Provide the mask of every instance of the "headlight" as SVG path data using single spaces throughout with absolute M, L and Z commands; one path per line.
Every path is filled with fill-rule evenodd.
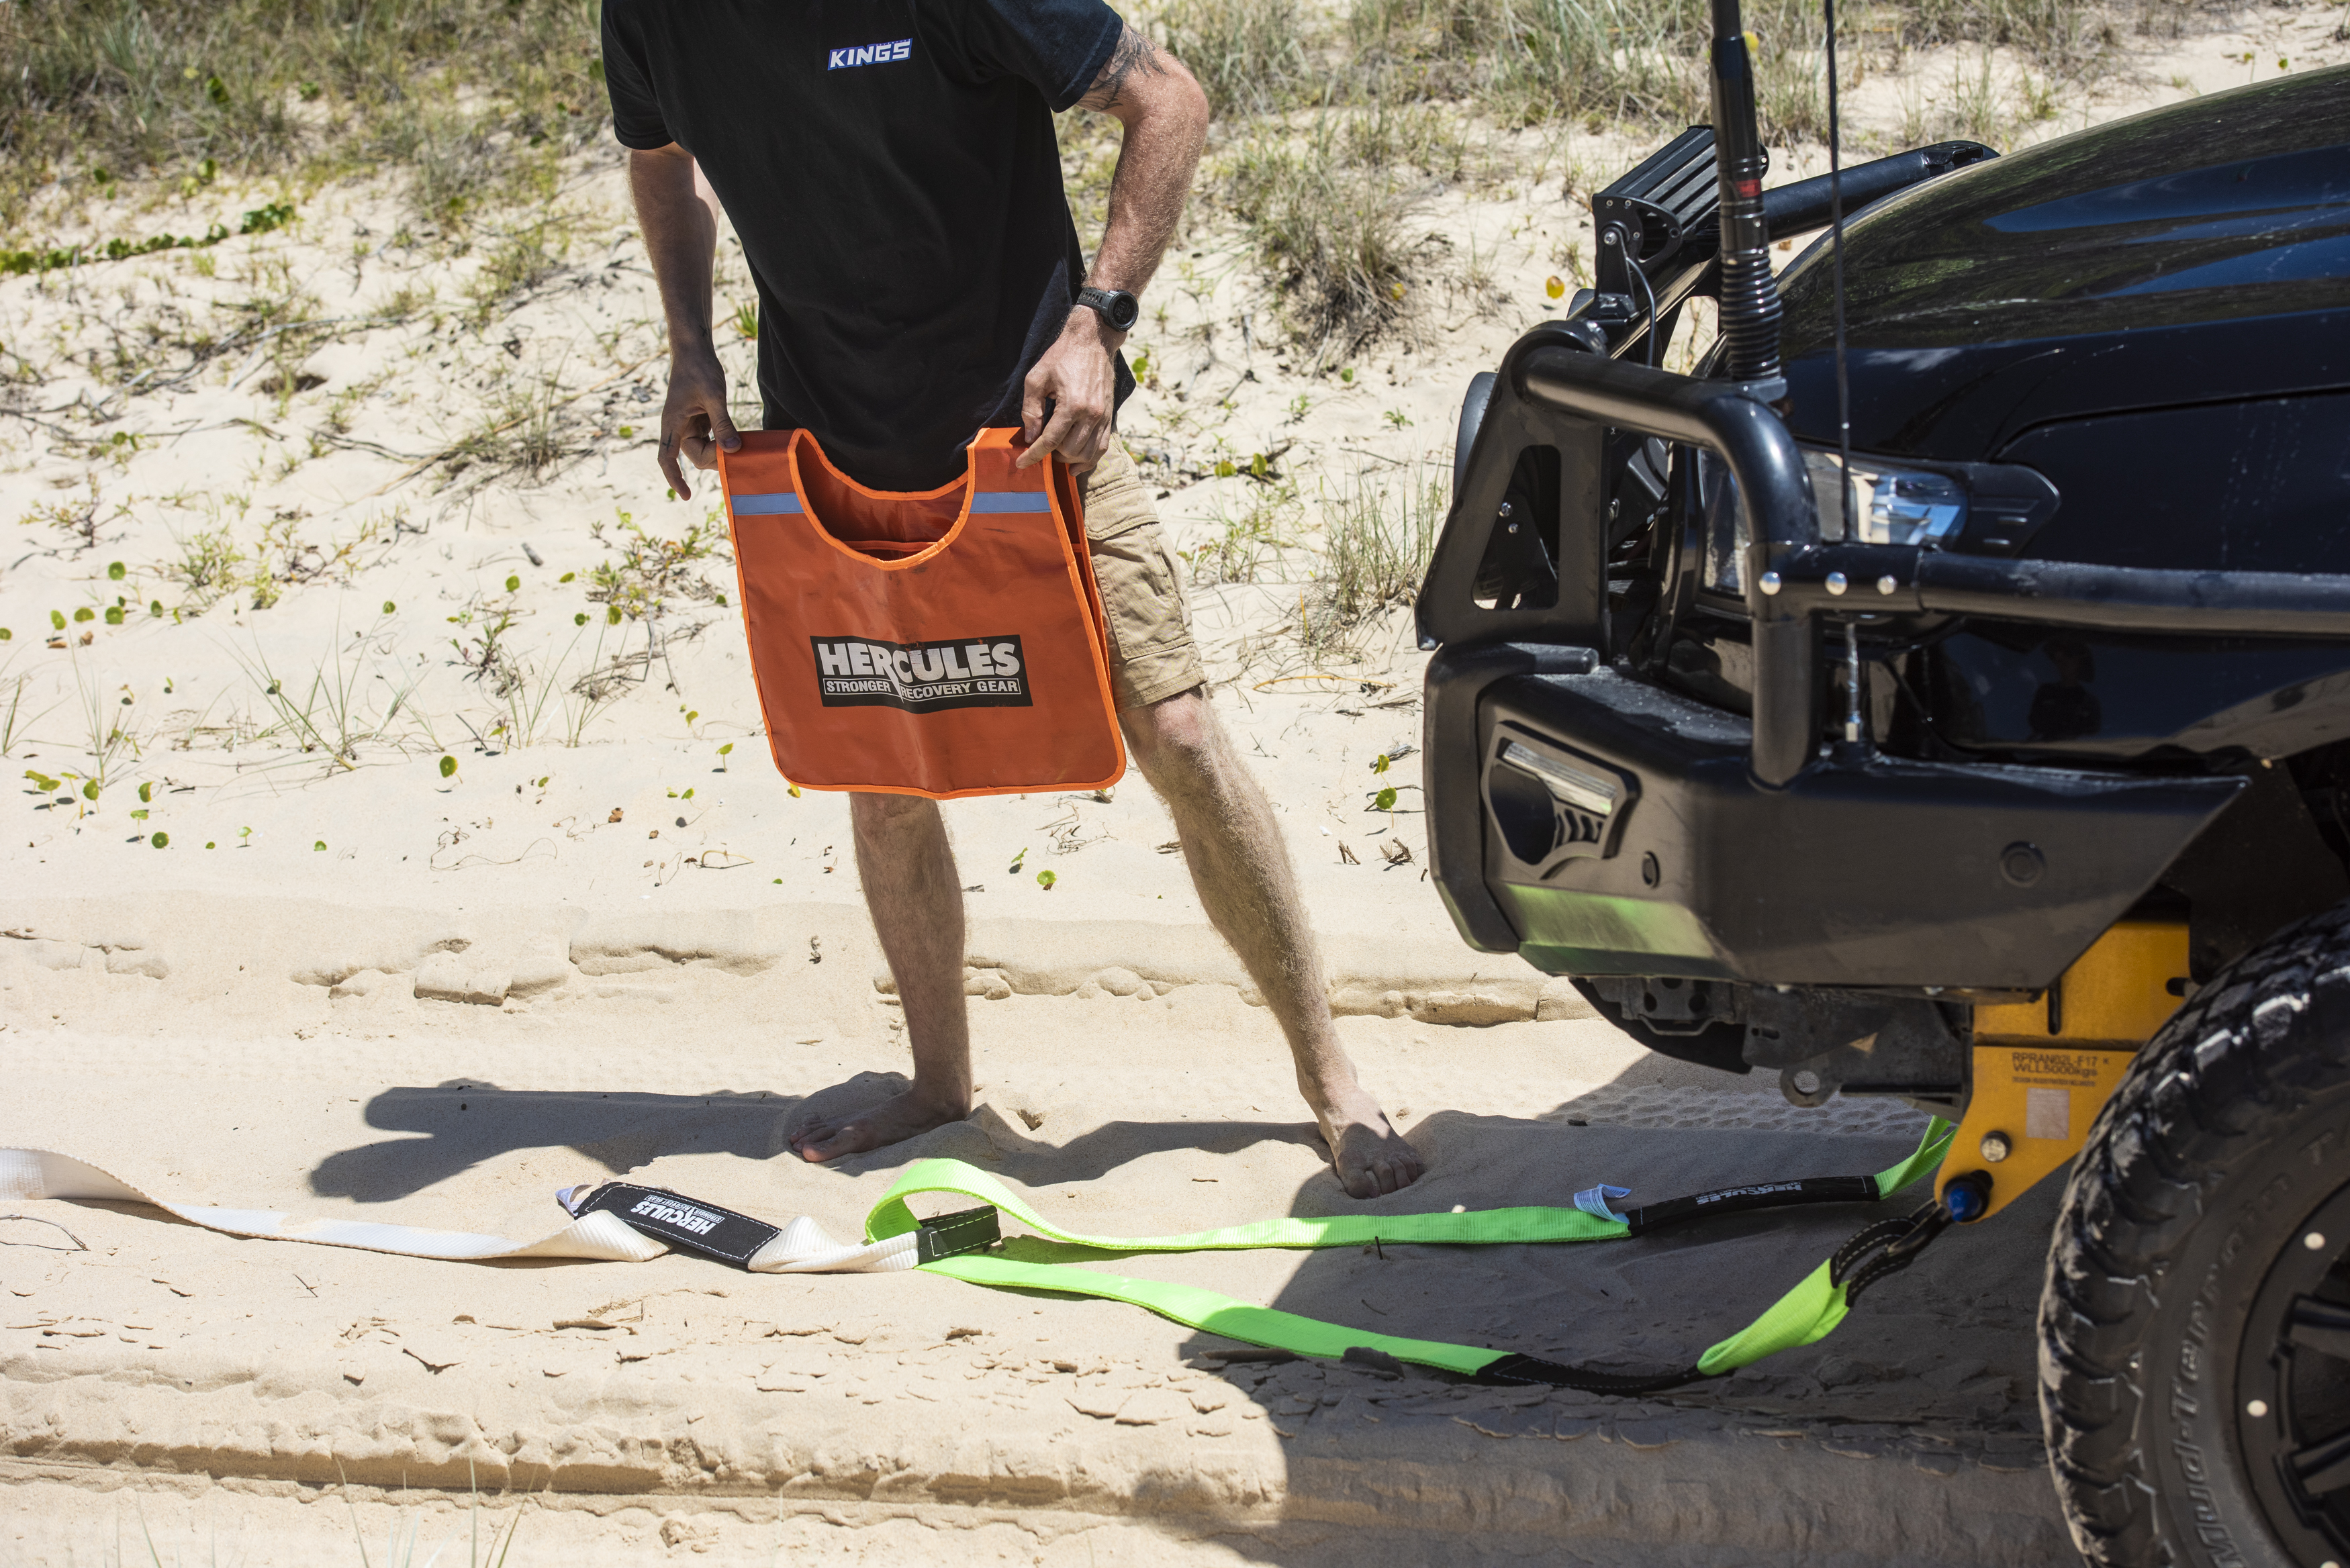
M 1908 468 L 1856 453 L 1848 474 L 1836 452 L 1806 447 L 1802 452 L 1816 504 L 1821 542 L 1934 547 L 1960 533 L 1968 514 L 1968 493 L 1959 479 L 1943 473 Z M 1743 558 L 1750 541 L 1749 526 L 1726 464 L 1708 452 L 1699 453 L 1699 500 L 1703 519 L 1704 556 L 1701 581 L 1711 592 L 1743 594 Z
M 1821 541 L 1920 546 L 1935 545 L 1959 532 L 1966 517 L 1967 494 L 1958 481 L 1945 474 L 1897 467 L 1856 456 L 1847 474 L 1836 452 L 1805 449 L 1803 453 L 1817 504 Z

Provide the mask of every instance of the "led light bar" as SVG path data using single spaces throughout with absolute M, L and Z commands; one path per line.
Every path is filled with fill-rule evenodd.
M 1501 760 L 1541 778 L 1553 795 L 1565 804 L 1604 818 L 1613 812 L 1622 791 L 1619 782 L 1540 753 L 1514 741 L 1506 743 Z

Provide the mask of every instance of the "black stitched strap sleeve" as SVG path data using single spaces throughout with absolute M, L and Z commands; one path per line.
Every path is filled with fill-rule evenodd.
M 1475 1375 L 1475 1382 L 1519 1385 L 1544 1385 L 1584 1392 L 1623 1397 L 1664 1391 L 1700 1380 L 1708 1376 L 1693 1366 L 1682 1370 L 1645 1373 L 1614 1373 L 1568 1366 L 1529 1355 L 1513 1354 L 1487 1365 Z
M 1821 1203 L 1869 1202 L 1878 1199 L 1873 1176 L 1810 1178 L 1783 1181 L 1752 1183 L 1663 1200 L 1626 1210 L 1624 1216 L 1632 1234 L 1636 1235 L 1690 1220 L 1743 1211 Z
M 1000 1240 L 998 1211 L 991 1205 L 921 1220 L 916 1237 L 917 1260 L 920 1264 L 986 1248 Z

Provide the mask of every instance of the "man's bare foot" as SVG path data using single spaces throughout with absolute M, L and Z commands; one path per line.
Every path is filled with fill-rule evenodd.
M 793 1129 L 788 1141 L 796 1153 L 808 1162 L 822 1162 L 900 1142 L 969 1115 L 969 1104 L 940 1099 L 919 1085 L 852 1115 L 810 1118 Z
M 1305 1089 L 1330 1150 L 1337 1178 L 1350 1197 L 1365 1199 L 1396 1191 L 1418 1179 L 1425 1168 L 1420 1155 L 1394 1127 L 1374 1098 L 1350 1077 L 1339 1082 Z

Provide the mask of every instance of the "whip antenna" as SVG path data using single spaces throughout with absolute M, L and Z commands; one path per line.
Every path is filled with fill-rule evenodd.
M 1730 379 L 1742 381 L 1773 381 L 1780 376 L 1780 302 L 1768 254 L 1769 240 L 1762 197 L 1762 180 L 1768 163 L 1758 133 L 1752 40 L 1742 27 L 1739 0 L 1711 0 L 1713 36 L 1711 50 L 1720 234 L 1720 317 Z
M 1846 327 L 1844 242 L 1844 213 L 1841 193 L 1839 98 L 1835 0 L 1823 0 L 1825 16 L 1830 171 L 1833 335 L 1833 357 L 1837 404 L 1837 431 L 1840 474 L 1845 492 L 1839 514 L 1849 512 L 1851 504 L 1850 455 L 1850 403 L 1846 360 Z M 1848 540 L 1855 536 L 1856 525 L 1847 518 L 1846 534 Z
M 1859 524 L 1852 516 L 1854 489 L 1851 475 L 1849 385 L 1847 378 L 1843 205 L 1841 196 L 1839 98 L 1835 0 L 1824 0 L 1830 165 L 1833 353 L 1837 407 L 1838 478 L 1842 492 L 1838 507 L 1845 540 L 1857 543 Z M 1844 732 L 1846 744 L 1857 744 L 1864 737 L 1861 665 L 1856 621 L 1846 618 L 1843 627 L 1846 647 L 1846 712 Z

